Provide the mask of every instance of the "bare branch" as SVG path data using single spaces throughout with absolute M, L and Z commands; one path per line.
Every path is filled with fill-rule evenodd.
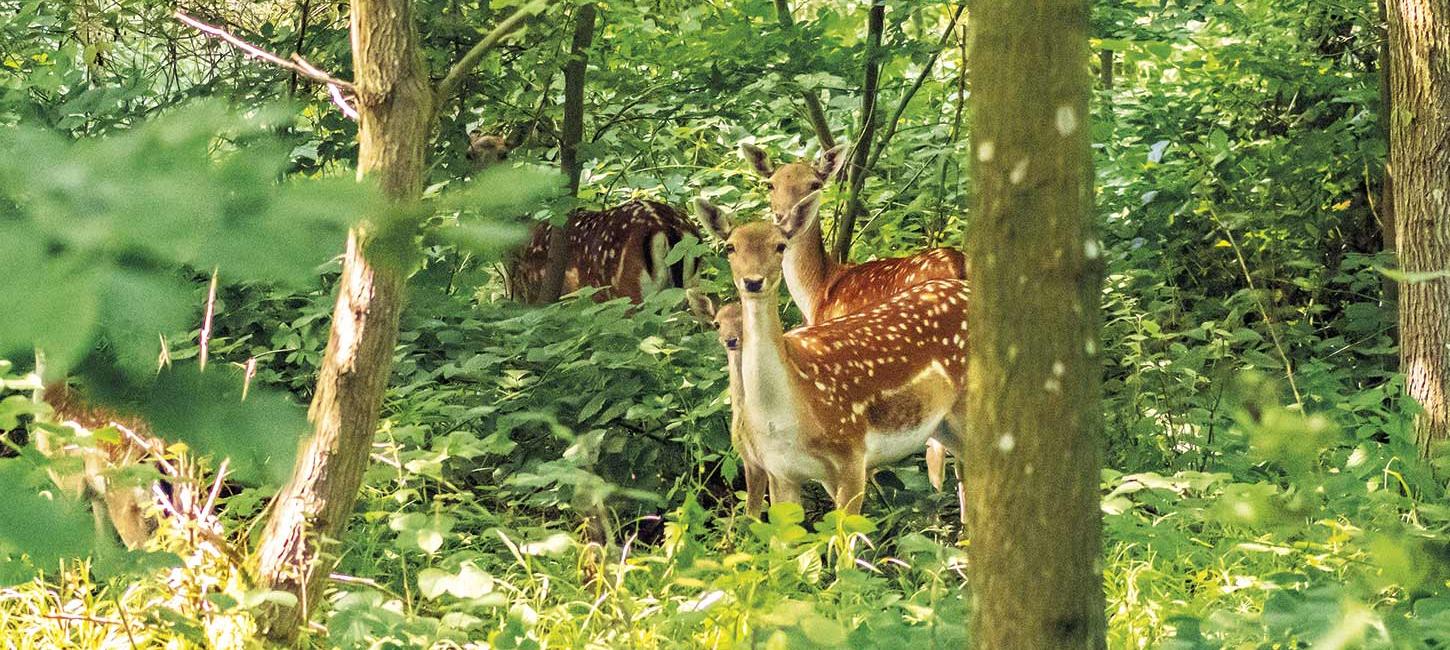
M 249 56 L 292 71 L 305 78 L 327 86 L 330 98 L 347 117 L 354 120 L 358 119 L 358 114 L 349 101 L 349 95 L 355 96 L 356 92 L 353 83 L 338 79 L 318 69 L 306 61 L 298 54 L 293 54 L 290 59 L 285 59 L 249 43 L 221 28 L 203 22 L 178 9 L 174 15 L 177 20 L 203 33 L 227 42 Z
M 488 51 L 499 43 L 502 39 L 521 26 L 524 20 L 542 11 L 547 5 L 547 1 L 537 1 L 521 7 L 501 22 L 452 66 L 444 78 L 438 85 L 435 92 L 435 106 L 440 105 L 458 91 L 464 77 L 476 67 Z

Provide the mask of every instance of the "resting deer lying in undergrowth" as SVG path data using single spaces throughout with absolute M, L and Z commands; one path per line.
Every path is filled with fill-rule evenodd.
M 770 488 L 772 501 L 776 498 L 775 487 L 761 463 L 756 445 L 756 438 L 743 417 L 744 398 L 741 377 L 741 346 L 743 323 L 740 303 L 728 303 L 716 309 L 708 296 L 691 291 L 687 296 L 692 313 L 703 322 L 710 323 L 716 328 L 720 343 L 726 352 L 732 417 L 730 428 L 732 445 L 741 459 L 747 494 L 746 511 L 749 516 L 758 517 L 763 510 L 766 488 Z
M 115 442 L 93 441 L 88 444 L 67 440 L 41 427 L 32 427 L 36 448 L 49 457 L 73 456 L 82 459 L 80 472 L 51 469 L 49 474 L 60 490 L 72 499 L 87 498 L 91 503 L 98 528 L 113 527 L 128 548 L 137 549 L 148 540 L 157 525 L 150 510 L 156 502 L 149 485 L 139 485 L 135 481 L 115 480 L 114 475 L 146 461 L 159 444 L 151 435 L 148 425 L 138 418 L 122 415 L 90 403 L 65 383 L 54 383 L 44 389 L 44 401 L 51 406 L 55 422 L 74 431 L 77 437 L 90 437 L 92 433 L 110 427 L 120 434 Z
M 569 254 L 564 276 L 562 293 L 570 293 L 586 286 L 605 288 L 593 296 L 597 302 L 624 296 L 638 304 L 653 290 L 671 287 L 682 288 L 692 283 L 695 270 L 693 260 L 688 257 L 672 265 L 666 262 L 670 250 L 688 234 L 698 236 L 698 231 L 682 212 L 664 203 L 646 200 L 632 200 L 615 207 L 599 211 L 577 210 L 572 213 L 566 226 Z M 508 296 L 521 302 L 536 302 L 536 293 L 543 283 L 547 271 L 550 225 L 541 223 L 534 226 L 530 241 L 508 264 L 506 281 Z M 501 136 L 476 133 L 470 135 L 469 158 L 478 172 L 506 160 L 513 146 Z
M 754 433 L 756 455 L 770 477 L 774 499 L 798 503 L 801 482 L 812 480 L 823 482 L 837 507 L 853 514 L 860 511 L 869 470 L 916 453 L 934 436 L 960 459 L 964 427 L 967 350 L 966 314 L 969 288 L 964 280 L 930 280 L 886 298 L 872 308 L 783 333 L 778 307 L 783 261 L 792 240 L 806 234 L 816 218 L 821 194 L 813 191 L 774 222 L 753 222 L 735 226 L 728 215 L 704 199 L 696 199 L 697 214 L 707 230 L 723 241 L 742 306 L 741 377 L 743 422 Z
M 880 259 L 856 264 L 838 262 L 826 251 L 819 219 L 815 220 L 788 243 L 783 262 L 784 281 L 793 300 L 800 309 L 807 325 L 872 308 L 891 296 L 929 280 L 966 279 L 965 257 L 959 251 L 945 248 L 933 248 L 908 257 Z M 798 161 L 775 166 L 765 151 L 753 145 L 740 144 L 741 154 L 764 179 L 769 192 L 771 213 L 778 224 L 807 195 L 821 190 L 839 174 L 846 158 L 847 145 L 843 144 L 823 152 L 815 162 Z M 927 460 L 928 476 L 933 486 L 940 490 L 943 481 L 944 449 L 934 441 L 928 443 Z

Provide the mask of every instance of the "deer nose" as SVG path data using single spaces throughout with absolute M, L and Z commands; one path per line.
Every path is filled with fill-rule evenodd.
M 739 344 L 739 339 L 736 337 L 731 337 L 726 339 L 726 347 L 730 350 L 734 350 L 738 348 Z
M 742 285 L 747 292 L 753 293 L 757 293 L 763 290 L 764 279 L 761 277 L 748 277 L 742 279 Z

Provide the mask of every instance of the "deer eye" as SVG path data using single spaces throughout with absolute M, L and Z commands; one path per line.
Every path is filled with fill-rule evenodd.
M 782 254 L 783 254 L 788 246 L 784 243 L 780 243 L 776 245 L 776 252 Z
M 765 181 L 764 183 L 765 187 L 769 190 L 774 190 L 774 183 L 770 181 Z
M 735 245 L 727 243 L 725 246 L 725 251 L 726 255 L 732 255 L 736 252 Z
M 810 189 L 814 191 L 815 190 L 820 190 L 823 186 L 823 182 L 818 180 L 814 181 L 810 184 Z

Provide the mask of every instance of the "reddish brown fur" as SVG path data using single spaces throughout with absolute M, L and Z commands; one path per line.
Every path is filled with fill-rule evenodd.
M 679 210 L 658 201 L 635 200 L 610 209 L 599 211 L 578 210 L 572 215 L 567 226 L 570 256 L 564 278 L 563 293 L 569 293 L 587 286 L 606 288 L 593 296 L 598 302 L 624 296 L 636 303 L 642 302 L 647 289 L 641 282 L 642 276 L 670 273 L 672 269 L 655 269 L 650 249 L 656 236 L 663 236 L 671 245 L 687 233 L 699 236 L 694 226 Z M 540 224 L 534 228 L 531 240 L 515 259 L 509 274 L 510 293 L 516 299 L 529 303 L 533 292 L 542 284 L 546 270 L 550 225 Z M 683 284 L 687 278 L 672 278 L 672 284 Z
M 808 323 L 814 323 L 867 309 L 908 288 L 932 279 L 962 279 L 966 277 L 965 258 L 959 251 L 942 248 L 930 249 L 908 257 L 876 260 L 857 264 L 839 263 L 826 253 L 818 222 L 793 239 L 784 267 L 788 287 L 795 302 L 802 306 Z M 815 165 L 800 161 L 773 167 L 764 151 L 745 144 L 741 151 L 758 172 L 767 178 L 772 212 L 778 222 L 807 195 L 820 189 L 840 169 L 845 157 L 844 145 L 823 153 Z
M 139 548 L 150 536 L 155 526 L 145 513 L 152 496 L 146 488 L 133 485 L 118 486 L 111 484 L 107 475 L 115 470 L 142 462 L 148 452 L 131 438 L 124 435 L 118 443 L 101 442 L 94 447 L 71 445 L 60 446 L 47 432 L 37 431 L 36 447 L 48 455 L 75 455 L 83 459 L 83 475 L 63 476 L 52 471 L 52 477 L 59 487 L 72 498 L 91 497 L 98 520 L 103 510 L 124 543 L 130 548 Z M 144 420 L 95 405 L 63 382 L 46 386 L 43 399 L 54 409 L 54 421 L 87 430 L 97 430 L 110 426 L 123 427 L 142 439 L 153 440 L 149 426 Z
M 658 282 L 668 273 L 671 286 L 683 286 L 689 282 L 693 269 L 683 262 L 676 268 L 659 268 L 653 248 L 659 240 L 665 248 L 677 244 L 685 234 L 699 235 L 693 224 L 680 210 L 656 201 L 633 200 L 616 207 L 598 211 L 578 210 L 571 215 L 566 227 L 569 251 L 561 292 L 568 294 L 586 286 L 605 288 L 593 296 L 597 302 L 625 296 L 635 303 L 642 302 L 648 289 L 643 280 L 646 276 Z M 547 270 L 548 244 L 551 225 L 539 224 L 533 228 L 530 242 L 511 261 L 507 279 L 509 296 L 523 302 L 534 302 Z M 482 170 L 506 159 L 512 147 L 503 137 L 476 132 L 470 135 L 469 159 L 473 161 L 476 170 Z
M 871 466 L 899 459 L 925 443 L 929 435 L 938 435 L 942 442 L 959 449 L 962 433 L 968 344 L 966 326 L 968 287 L 963 280 L 931 280 L 907 289 L 869 309 L 782 334 L 777 306 L 783 259 L 790 240 L 809 229 L 819 205 L 819 193 L 811 193 L 776 223 L 756 222 L 734 227 L 719 210 L 703 200 L 696 202 L 705 227 L 726 242 L 732 273 L 744 305 L 743 378 L 746 422 L 756 431 L 768 432 L 760 437 L 761 462 L 771 474 L 772 484 L 787 493 L 802 480 L 819 480 L 826 484 L 840 509 L 859 511 L 866 477 Z M 945 426 L 934 433 L 928 430 L 939 421 Z

